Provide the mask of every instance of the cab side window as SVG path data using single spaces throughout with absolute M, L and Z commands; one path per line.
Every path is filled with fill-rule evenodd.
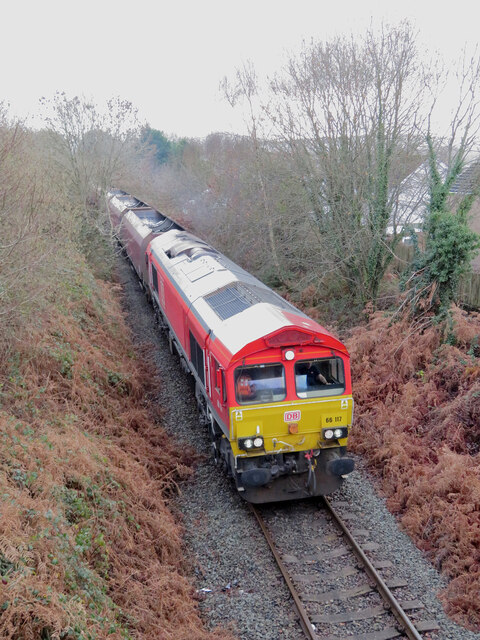
M 219 394 L 221 393 L 222 398 L 222 402 L 225 403 L 226 401 L 226 394 L 225 373 L 224 369 L 220 367 L 219 363 L 217 362 L 215 358 L 212 358 L 214 366 L 214 385 L 217 392 Z

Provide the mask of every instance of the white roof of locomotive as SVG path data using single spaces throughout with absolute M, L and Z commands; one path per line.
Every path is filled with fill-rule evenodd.
M 279 329 L 294 325 L 282 312 L 279 308 L 267 303 L 259 303 L 243 311 L 220 323 L 213 332 L 213 339 L 218 338 L 227 348 L 232 354 L 236 354 L 244 347 L 248 344 L 268 335 Z
M 302 324 L 310 329 L 319 328 L 315 323 L 253 276 L 199 239 L 184 231 L 172 230 L 153 239 L 150 246 L 153 254 L 195 316 L 207 331 L 211 330 L 211 338 L 220 340 L 225 347 L 234 355 L 248 344 L 281 328 Z M 254 300 L 249 306 L 225 318 L 216 312 L 209 302 L 209 295 L 231 289 L 237 286 L 252 293 Z M 295 323 L 285 315 L 284 310 L 299 317 Z M 184 245 L 184 250 L 175 254 Z

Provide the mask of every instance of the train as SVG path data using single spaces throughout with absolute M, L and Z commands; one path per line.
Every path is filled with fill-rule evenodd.
M 238 492 L 247 501 L 255 504 L 299 499 L 329 494 L 335 491 L 354 468 L 354 460 L 346 453 L 354 409 L 349 354 L 344 344 L 323 327 L 220 252 L 153 207 L 120 189 L 111 189 L 107 194 L 107 207 L 114 236 L 121 247 L 153 307 L 156 323 L 166 332 L 171 352 L 178 354 L 182 369 L 193 377 L 200 422 L 208 431 L 213 457 L 232 479 Z

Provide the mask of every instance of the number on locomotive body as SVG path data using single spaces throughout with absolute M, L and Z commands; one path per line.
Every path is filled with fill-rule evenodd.
M 325 417 L 325 424 L 342 423 L 343 421 L 343 416 L 329 416 Z

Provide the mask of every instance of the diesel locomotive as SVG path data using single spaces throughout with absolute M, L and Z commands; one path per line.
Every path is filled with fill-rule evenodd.
M 182 368 L 194 377 L 200 420 L 208 429 L 214 458 L 234 480 L 237 490 L 246 501 L 257 503 L 296 499 L 332 493 L 355 467 L 346 450 L 353 414 L 349 354 L 344 345 L 329 332 L 228 258 L 163 214 L 124 191 L 114 189 L 107 194 L 107 205 L 114 233 L 124 250 L 153 306 L 158 323 L 167 333 L 171 351 L 178 353 Z

